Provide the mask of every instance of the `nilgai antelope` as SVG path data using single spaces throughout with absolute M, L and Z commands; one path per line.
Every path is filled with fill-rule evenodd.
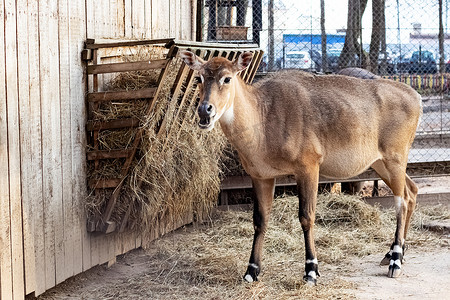
M 413 141 L 421 112 L 421 96 L 411 88 L 401 83 L 383 79 L 369 80 L 337 75 L 317 76 L 299 71 L 282 71 L 253 85 L 248 85 L 237 75 L 249 65 L 252 59 L 252 53 L 244 52 L 234 62 L 219 56 L 206 62 L 190 51 L 182 51 L 178 54 L 191 69 L 198 71 L 201 79 L 200 88 L 200 102 L 198 107 L 199 127 L 204 130 L 211 130 L 217 121 L 228 139 L 237 150 L 244 168 L 251 177 L 257 198 L 254 204 L 253 221 L 255 230 L 252 250 L 244 279 L 249 282 L 256 281 L 261 269 L 261 260 L 263 241 L 267 228 L 272 205 L 276 177 L 293 174 L 297 180 L 299 203 L 299 219 L 304 233 L 305 247 L 305 274 L 303 278 L 310 284 L 315 284 L 318 276 L 318 262 L 314 241 L 314 226 L 319 176 L 338 180 L 353 177 L 372 167 L 393 191 L 397 218 L 397 224 L 394 241 L 385 259 L 389 262 L 388 277 L 400 276 L 405 239 L 411 216 L 416 204 L 417 187 L 405 173 L 409 150 Z

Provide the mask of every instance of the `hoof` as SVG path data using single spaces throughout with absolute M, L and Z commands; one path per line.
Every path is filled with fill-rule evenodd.
M 389 264 L 389 266 L 388 277 L 392 278 L 396 278 L 400 276 L 402 272 L 401 267 L 402 264 L 403 250 L 400 246 L 394 246 L 392 252 L 391 258 Z
M 390 266 L 388 273 L 388 277 L 391 278 L 398 278 L 402 273 L 402 269 L 400 268 L 391 268 Z
M 260 269 L 258 265 L 253 263 L 250 263 L 248 266 L 247 270 L 243 278 L 244 280 L 245 281 L 250 283 L 258 280 L 257 276 L 259 275 Z
M 303 280 L 304 280 L 306 285 L 309 286 L 316 286 L 317 284 L 317 276 L 315 272 L 316 271 L 311 271 L 307 274 L 309 275 L 304 275 Z
M 305 271 L 303 279 L 306 283 L 306 285 L 311 286 L 315 286 L 317 283 L 317 277 L 321 277 L 320 276 L 318 269 L 318 262 L 316 258 L 312 259 L 307 259 L 305 263 Z

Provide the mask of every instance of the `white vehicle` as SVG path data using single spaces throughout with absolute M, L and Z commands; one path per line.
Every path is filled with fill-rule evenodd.
M 315 64 L 310 55 L 307 51 L 291 51 L 286 54 L 286 58 L 284 64 L 284 68 L 291 69 L 295 69 L 314 70 L 315 68 Z

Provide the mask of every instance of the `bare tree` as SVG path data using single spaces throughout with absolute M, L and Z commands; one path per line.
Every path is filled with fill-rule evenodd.
M 370 71 L 374 73 L 378 73 L 378 71 L 383 75 L 386 71 L 386 39 L 385 16 L 385 0 L 372 0 L 372 30 L 370 48 L 369 55 L 370 67 Z M 382 63 L 380 70 L 378 68 L 378 60 L 380 52 L 380 47 L 383 55 Z
M 268 3 L 268 38 L 269 42 L 268 47 L 268 68 L 269 72 L 274 70 L 275 62 L 274 41 L 274 0 L 269 0 Z
M 362 67 L 367 67 L 367 56 L 364 52 L 359 41 L 360 36 L 361 38 L 362 24 L 362 17 L 364 12 L 367 5 L 368 0 L 348 0 L 348 15 L 346 35 L 343 49 L 339 58 L 339 67 L 343 68 L 351 66 L 354 66 L 355 62 L 354 60 L 356 55 L 359 59 L 360 63 Z
M 321 0 L 320 2 L 321 6 L 321 16 L 320 20 L 321 26 L 321 39 L 322 59 L 322 69 L 324 73 L 328 70 L 327 57 L 327 39 L 325 27 L 325 0 Z

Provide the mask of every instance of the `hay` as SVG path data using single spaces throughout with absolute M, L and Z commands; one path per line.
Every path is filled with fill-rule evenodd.
M 211 223 L 198 229 L 186 228 L 153 243 L 147 251 L 154 258 L 149 260 L 149 276 L 138 283 L 153 291 L 152 298 L 163 299 L 170 296 L 178 298 L 193 299 L 200 297 L 206 299 L 347 299 L 356 297 L 351 293 L 356 284 L 342 279 L 342 271 L 346 272 L 345 268 L 348 261 L 355 257 L 364 257 L 371 254 L 378 255 L 381 260 L 393 240 L 395 225 L 395 213 L 393 209 L 385 210 L 370 206 L 358 197 L 354 196 L 325 194 L 318 197 L 317 214 L 320 220 L 316 225 L 316 246 L 322 275 L 316 288 L 305 286 L 301 278 L 304 268 L 304 249 L 303 234 L 298 219 L 298 199 L 294 197 L 283 197 L 275 200 L 270 225 L 265 239 L 263 265 L 260 281 L 251 284 L 243 283 L 241 279 L 250 253 L 253 234 L 252 215 L 251 211 L 218 211 Z M 410 246 L 418 247 L 445 244 L 440 235 L 422 229 L 413 225 L 407 239 Z M 426 218 L 448 218 L 450 212 L 443 207 L 433 208 L 419 208 L 415 216 Z
M 144 236 L 159 231 L 164 232 L 169 225 L 163 223 L 184 225 L 183 221 L 187 215 L 201 216 L 207 213 L 216 202 L 220 186 L 220 167 L 222 154 L 226 141 L 219 127 L 208 134 L 202 134 L 198 128 L 195 113 L 195 100 L 191 90 L 184 105 L 180 105 L 183 91 L 177 100 L 173 98 L 171 90 L 182 62 L 178 59 L 172 59 L 167 67 L 167 76 L 150 114 L 145 114 L 149 106 L 148 98 L 131 101 L 117 101 L 100 103 L 94 115 L 94 119 L 104 121 L 133 117 L 141 120 L 143 132 L 139 148 L 130 169 L 130 174 L 125 180 L 111 219 L 120 221 L 131 204 L 130 224 L 135 224 L 133 229 L 143 231 Z M 133 90 L 154 87 L 160 74 L 158 69 L 146 72 L 141 71 L 120 73 L 106 85 L 109 90 Z M 100 131 L 98 140 L 101 150 L 127 149 L 133 144 L 138 128 L 128 128 L 128 129 Z M 96 170 L 91 162 L 89 168 L 89 179 L 117 178 L 124 161 L 105 160 Z M 123 61 L 135 61 L 164 58 L 167 52 L 159 47 L 139 47 L 137 52 L 124 56 Z M 96 192 L 89 197 L 87 205 L 89 210 L 98 214 L 106 204 L 105 193 Z M 184 87 L 187 78 L 181 78 Z
M 266 238 L 260 281 L 251 284 L 243 282 L 242 276 L 245 271 L 250 253 L 253 231 L 251 211 L 217 211 L 210 223 L 184 227 L 154 242 L 145 250 L 134 251 L 119 259 L 119 268 L 98 268 L 78 276 L 82 280 L 67 281 L 58 287 L 46 293 L 42 299 L 65 299 L 70 296 L 85 299 L 271 299 L 356 299 L 364 290 L 364 284 L 354 282 L 352 278 L 359 275 L 361 263 L 369 262 L 374 271 L 367 279 L 383 283 L 388 268 L 376 265 L 383 258 L 393 239 L 395 227 L 395 209 L 384 210 L 374 207 L 368 207 L 359 197 L 327 194 L 319 196 L 317 211 L 322 220 L 333 220 L 325 223 L 321 221 L 315 226 L 320 276 L 317 287 L 307 287 L 302 280 L 304 265 L 304 245 L 303 234 L 297 217 L 298 197 L 283 197 L 274 200 L 273 212 Z M 436 253 L 449 248 L 449 237 L 423 229 L 420 224 L 429 220 L 446 219 L 450 217 L 448 206 L 435 206 L 419 207 L 413 218 L 413 225 L 406 240 L 415 253 L 406 252 L 406 260 L 414 256 L 410 254 L 425 252 L 427 258 L 432 259 Z M 347 218 L 350 204 L 357 207 L 353 218 Z M 406 271 L 412 262 L 408 262 L 405 268 L 406 274 L 402 280 L 414 273 Z M 428 270 L 430 276 L 436 273 Z M 361 218 L 371 218 L 363 222 Z M 321 241 L 328 242 L 317 245 Z

